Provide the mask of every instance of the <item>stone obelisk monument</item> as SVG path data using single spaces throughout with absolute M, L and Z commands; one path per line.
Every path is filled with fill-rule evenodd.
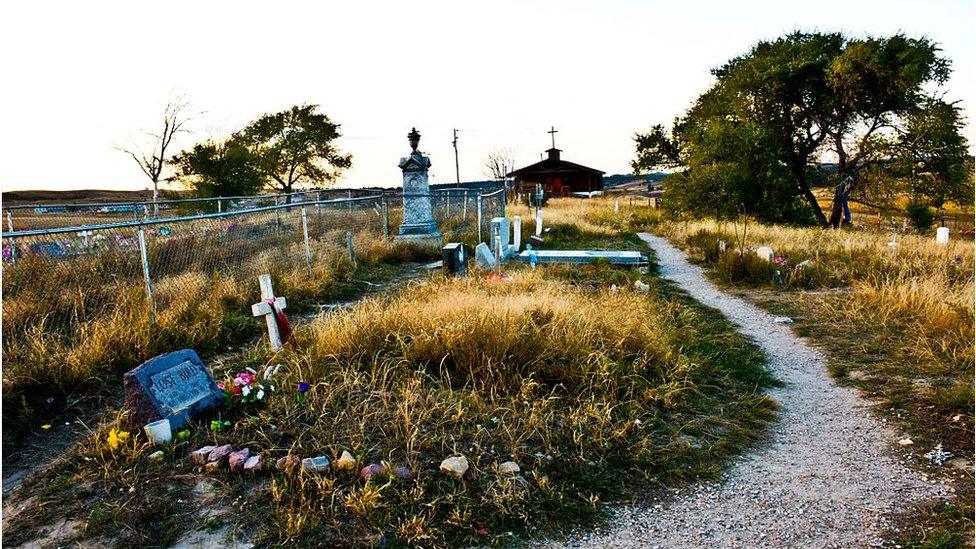
M 418 149 L 420 135 L 414 127 L 408 135 L 408 139 L 412 150 L 411 155 L 400 159 L 399 166 L 403 173 L 403 221 L 401 225 L 399 235 L 393 240 L 410 242 L 440 247 L 442 243 L 442 237 L 433 218 L 428 179 L 428 169 L 431 164 L 430 159 L 422 154 Z

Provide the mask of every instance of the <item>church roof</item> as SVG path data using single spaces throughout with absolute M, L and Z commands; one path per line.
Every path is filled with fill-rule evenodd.
M 603 175 L 606 172 L 578 164 L 566 161 L 560 159 L 560 149 L 552 148 L 546 151 L 550 154 L 547 159 L 513 171 L 506 175 L 506 177 L 515 177 L 520 175 L 533 174 L 550 174 L 580 172 L 586 172 Z

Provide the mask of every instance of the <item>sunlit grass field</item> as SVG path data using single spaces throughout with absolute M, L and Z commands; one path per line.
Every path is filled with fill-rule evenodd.
M 317 317 L 299 327 L 293 343 L 274 355 L 262 340 L 215 364 L 215 376 L 229 386 L 237 372 L 282 364 L 273 391 L 260 402 L 239 402 L 192 425 L 186 439 L 166 448 L 160 462 L 148 458 L 154 450 L 140 433 L 113 448 L 109 436 L 112 429 L 125 429 L 125 419 L 113 410 L 50 469 L 24 486 L 16 497 L 34 499 L 4 529 L 4 543 L 17 543 L 36 537 L 42 526 L 65 517 L 83 525 L 68 542 L 171 545 L 187 531 L 213 529 L 265 544 L 376 546 L 508 545 L 528 536 L 554 535 L 601 519 L 607 501 L 631 501 L 655 489 L 717 475 L 729 457 L 761 437 L 775 414 L 775 403 L 762 391 L 773 383 L 761 352 L 717 313 L 701 307 L 651 273 L 599 264 L 579 267 L 507 266 L 507 279 L 480 270 L 462 279 L 436 274 Z M 352 470 L 321 474 L 272 468 L 255 476 L 199 472 L 187 460 L 190 451 L 202 445 L 228 443 L 262 454 L 269 466 L 287 454 L 336 457 L 348 450 L 358 462 Z M 629 235 L 587 216 L 601 208 L 570 201 L 547 208 L 547 247 L 638 246 Z M 335 274 L 279 275 L 283 295 L 332 280 Z M 464 455 L 471 467 L 460 481 L 438 472 L 441 460 Z M 359 477 L 359 468 L 368 464 L 384 465 L 385 471 L 367 481 Z M 519 475 L 502 474 L 496 466 L 510 460 L 519 464 Z M 105 336 L 129 329 L 122 323 L 105 328 Z M 634 288 L 637 278 L 652 286 L 646 293 Z M 215 280 L 204 284 L 220 296 L 222 286 Z M 242 323 L 260 330 L 257 320 L 240 318 Z M 302 381 L 310 384 L 306 394 L 295 389 Z M 151 531 L 136 526 L 152 519 Z M 390 474 L 398 466 L 410 475 Z

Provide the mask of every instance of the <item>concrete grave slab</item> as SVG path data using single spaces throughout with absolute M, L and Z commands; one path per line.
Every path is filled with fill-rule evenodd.
M 533 250 L 539 264 L 550 263 L 573 263 L 577 264 L 590 263 L 600 259 L 607 260 L 612 264 L 623 265 L 639 265 L 647 262 L 647 258 L 637 251 L 616 251 L 610 250 L 606 251 L 592 250 Z M 520 260 L 529 262 L 528 251 L 524 251 L 518 255 Z

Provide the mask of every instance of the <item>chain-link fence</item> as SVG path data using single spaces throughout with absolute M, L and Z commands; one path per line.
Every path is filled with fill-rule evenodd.
M 60 204 L 37 204 L 4 206 L 3 213 L 2 231 L 15 231 L 108 224 L 130 221 L 142 221 L 245 210 L 285 204 L 360 197 L 375 194 L 376 190 L 362 189 L 321 189 L 279 194 L 149 201 Z
M 357 243 L 372 247 L 396 236 L 402 216 L 402 193 L 381 193 L 368 196 L 266 206 L 243 210 L 170 218 L 130 220 L 106 224 L 3 232 L 2 239 L 4 315 L 20 319 L 18 330 L 40 325 L 40 331 L 69 334 L 91 317 L 101 315 L 115 305 L 119 294 L 132 301 L 134 288 L 144 293 L 147 312 L 166 307 L 183 294 L 177 286 L 188 282 L 187 277 L 211 279 L 216 275 L 235 280 L 248 280 L 275 270 L 315 269 L 345 256 L 354 261 Z M 463 241 L 473 245 L 487 238 L 490 218 L 504 215 L 504 191 L 481 194 L 477 190 L 449 189 L 429 193 L 433 214 L 446 241 Z

